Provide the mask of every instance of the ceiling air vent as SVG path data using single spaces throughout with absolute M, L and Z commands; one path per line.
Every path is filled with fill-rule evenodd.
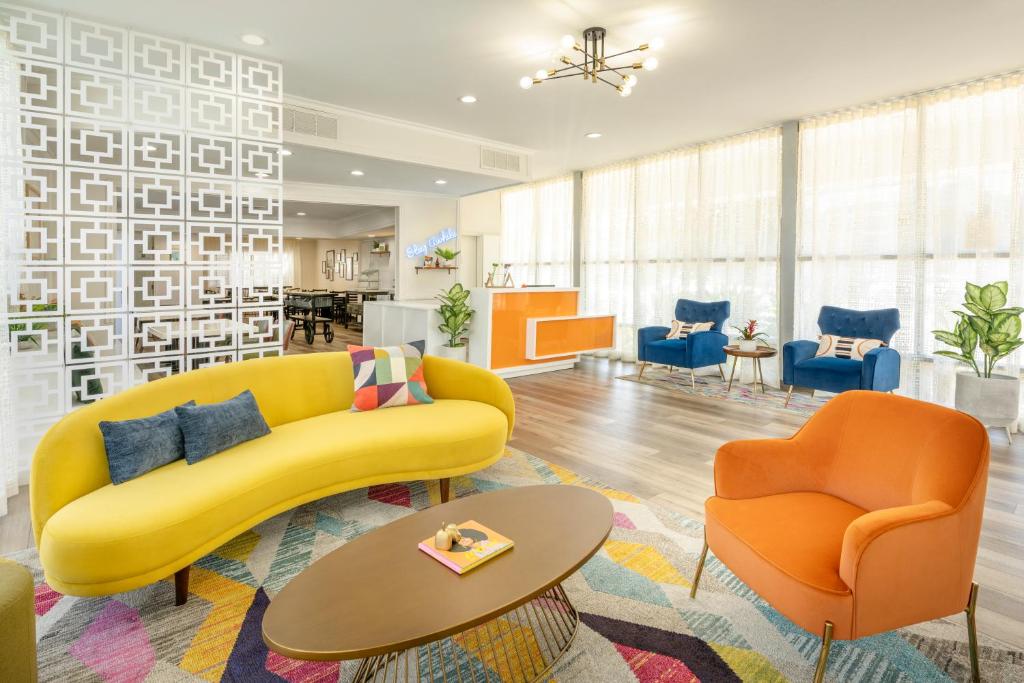
M 338 119 L 332 115 L 312 110 L 284 107 L 284 131 L 336 140 L 338 136 Z
M 501 171 L 518 174 L 523 172 L 525 163 L 522 155 L 503 150 L 485 147 L 480 147 L 480 165 L 482 169 Z

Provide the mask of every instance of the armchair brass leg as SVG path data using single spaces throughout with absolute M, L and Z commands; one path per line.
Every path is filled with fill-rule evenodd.
M 1008 440 L 1008 444 L 1012 445 L 1013 441 L 1011 429 L 1008 425 L 1005 429 Z
M 793 385 L 790 385 L 787 394 L 784 406 L 788 408 L 792 395 L 794 389 Z
M 721 363 L 717 365 L 720 373 L 721 378 L 724 382 L 725 378 L 725 375 L 724 370 Z
M 708 549 L 708 545 L 705 536 L 705 539 L 700 557 L 697 565 L 690 592 L 690 598 L 694 599 L 696 594 L 704 566 Z
M 691 367 L 690 371 L 691 379 L 691 386 L 694 390 L 695 388 L 695 376 L 694 371 Z
M 824 627 L 822 638 L 822 644 L 813 681 L 816 683 L 822 683 L 825 673 L 831 644 L 834 625 L 831 621 L 826 621 Z
M 642 361 L 640 367 L 638 376 L 641 377 L 643 376 L 643 373 L 646 368 L 648 364 L 646 361 Z
M 975 616 L 979 587 L 977 583 L 973 583 L 966 608 L 969 644 L 969 651 L 973 683 L 980 683 L 980 674 Z

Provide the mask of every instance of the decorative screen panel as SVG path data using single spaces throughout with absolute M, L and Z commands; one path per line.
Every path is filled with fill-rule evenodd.
M 10 317 L 7 333 L 16 375 L 16 415 L 27 451 L 59 415 L 138 384 L 207 366 L 281 354 L 281 217 L 283 69 L 280 64 L 71 16 L 0 3 L 0 40 L 14 57 L 18 66 L 20 165 L 12 180 L 22 201 L 23 215 L 2 217 L 15 231 L 16 286 L 5 304 Z

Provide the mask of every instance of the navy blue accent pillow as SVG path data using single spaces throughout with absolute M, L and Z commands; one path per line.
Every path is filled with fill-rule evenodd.
M 103 436 L 111 481 L 114 485 L 123 483 L 155 469 L 185 457 L 183 438 L 176 412 L 174 408 L 149 417 L 119 421 L 100 421 L 99 427 Z M 185 406 L 195 405 L 194 401 L 189 401 Z
M 270 430 L 260 411 L 252 391 L 246 390 L 234 398 L 214 404 L 175 407 L 184 442 L 185 460 L 191 465 L 238 444 L 269 434 Z

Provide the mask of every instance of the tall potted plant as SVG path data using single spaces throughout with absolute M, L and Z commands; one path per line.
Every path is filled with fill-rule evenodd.
M 1023 307 L 1007 307 L 1008 282 L 1001 281 L 982 286 L 967 282 L 963 307 L 966 311 L 957 310 L 952 312 L 959 318 L 956 326 L 950 331 L 934 330 L 933 334 L 937 340 L 955 348 L 955 350 L 938 350 L 935 354 L 959 361 L 971 369 L 958 372 L 956 378 L 955 402 L 956 408 L 977 417 L 986 426 L 1006 427 L 1008 435 L 1018 419 L 1020 396 L 1020 378 L 995 372 L 997 363 L 1024 345 L 1020 337 L 1022 328 L 1021 315 L 1024 311 Z M 978 363 L 976 351 L 981 350 L 981 364 Z
M 461 283 L 455 283 L 448 291 L 442 290 L 436 298 L 441 302 L 437 310 L 443 322 L 437 329 L 448 337 L 448 342 L 440 348 L 440 355 L 463 361 L 467 361 L 467 340 L 465 336 L 469 330 L 469 324 L 475 312 L 466 304 L 471 292 L 464 288 Z

